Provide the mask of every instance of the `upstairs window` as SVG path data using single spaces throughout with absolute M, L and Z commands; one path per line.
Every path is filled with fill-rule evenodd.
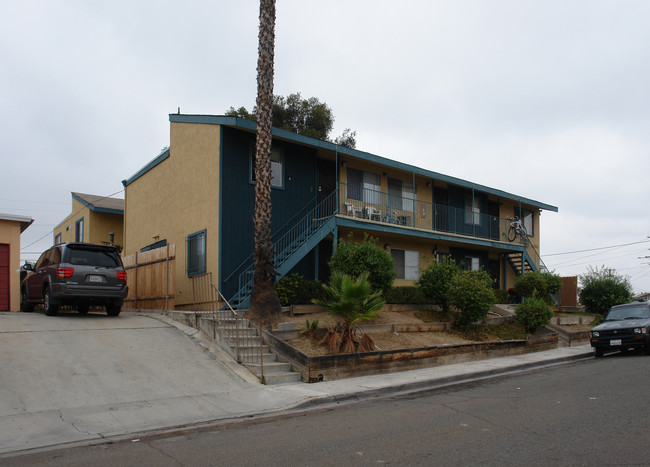
M 206 229 L 198 232 L 188 235 L 186 243 L 187 251 L 187 276 L 192 277 L 205 274 L 206 270 Z
M 534 218 L 533 211 L 517 207 L 515 207 L 514 211 L 514 215 L 518 217 L 522 223 L 526 230 L 527 235 L 534 238 Z
M 347 199 L 360 201 L 371 204 L 380 205 L 380 195 L 381 185 L 380 176 L 376 173 L 361 171 L 361 170 L 349 168 L 347 171 Z
M 388 180 L 388 187 L 389 203 L 391 208 L 408 211 L 413 211 L 415 207 L 413 202 L 416 198 L 413 183 L 412 183 L 390 178 Z
M 470 194 L 465 195 L 465 223 L 471 225 L 481 225 L 481 216 L 479 199 Z
M 284 155 L 282 149 L 273 147 L 271 151 L 271 186 L 277 188 L 282 188 L 284 185 Z M 254 184 L 256 181 L 255 169 L 256 165 L 256 157 L 255 150 L 254 148 L 251 157 L 251 180 Z
M 83 242 L 84 240 L 84 219 L 82 218 L 76 222 L 75 227 L 75 242 Z

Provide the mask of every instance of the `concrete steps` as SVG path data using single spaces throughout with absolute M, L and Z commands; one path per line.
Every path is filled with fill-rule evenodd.
M 243 317 L 237 318 L 233 317 L 231 312 L 218 312 L 216 320 L 209 316 L 202 318 L 202 330 L 210 337 L 214 334 L 216 342 L 234 358 L 241 361 L 242 365 L 259 378 L 261 378 L 263 368 L 264 384 L 278 384 L 301 381 L 301 374 L 291 370 L 291 364 L 279 361 L 277 356 L 267 344 L 262 345 L 260 357 L 260 338 L 257 330 Z M 237 346 L 239 346 L 239 356 Z

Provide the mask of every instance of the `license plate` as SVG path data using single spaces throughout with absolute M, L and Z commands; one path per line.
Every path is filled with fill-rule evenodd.
M 622 340 L 620 339 L 613 339 L 611 340 L 610 341 L 610 346 L 618 346 L 622 345 Z
M 98 275 L 90 275 L 88 278 L 89 282 L 99 283 L 103 282 L 103 277 Z

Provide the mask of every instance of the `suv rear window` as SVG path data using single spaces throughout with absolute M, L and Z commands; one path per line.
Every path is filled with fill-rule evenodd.
M 83 265 L 103 267 L 109 268 L 122 267 L 117 256 L 113 251 L 94 250 L 84 249 L 74 249 L 70 248 L 69 250 L 67 263 L 74 265 Z

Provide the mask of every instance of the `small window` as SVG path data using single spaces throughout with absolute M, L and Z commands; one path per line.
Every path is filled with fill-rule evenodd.
M 465 270 L 478 271 L 480 268 L 480 258 L 471 256 L 465 256 L 464 258 L 464 262 Z
M 284 185 L 284 157 L 282 149 L 273 147 L 271 151 L 271 187 L 282 188 Z M 255 149 L 254 148 L 251 157 L 251 181 L 254 182 L 256 181 L 255 171 L 256 159 Z
M 396 279 L 413 280 L 418 280 L 420 268 L 419 266 L 420 256 L 418 251 L 391 249 L 391 254 L 394 260 L 394 269 L 396 273 Z
M 188 277 L 193 277 L 206 273 L 206 230 L 205 230 L 188 235 L 187 240 L 187 273 Z
M 54 244 L 57 245 L 62 243 L 61 240 L 62 238 L 60 233 L 57 233 L 55 237 Z
M 84 219 L 82 218 L 76 222 L 75 227 L 75 242 L 83 242 L 84 240 Z

